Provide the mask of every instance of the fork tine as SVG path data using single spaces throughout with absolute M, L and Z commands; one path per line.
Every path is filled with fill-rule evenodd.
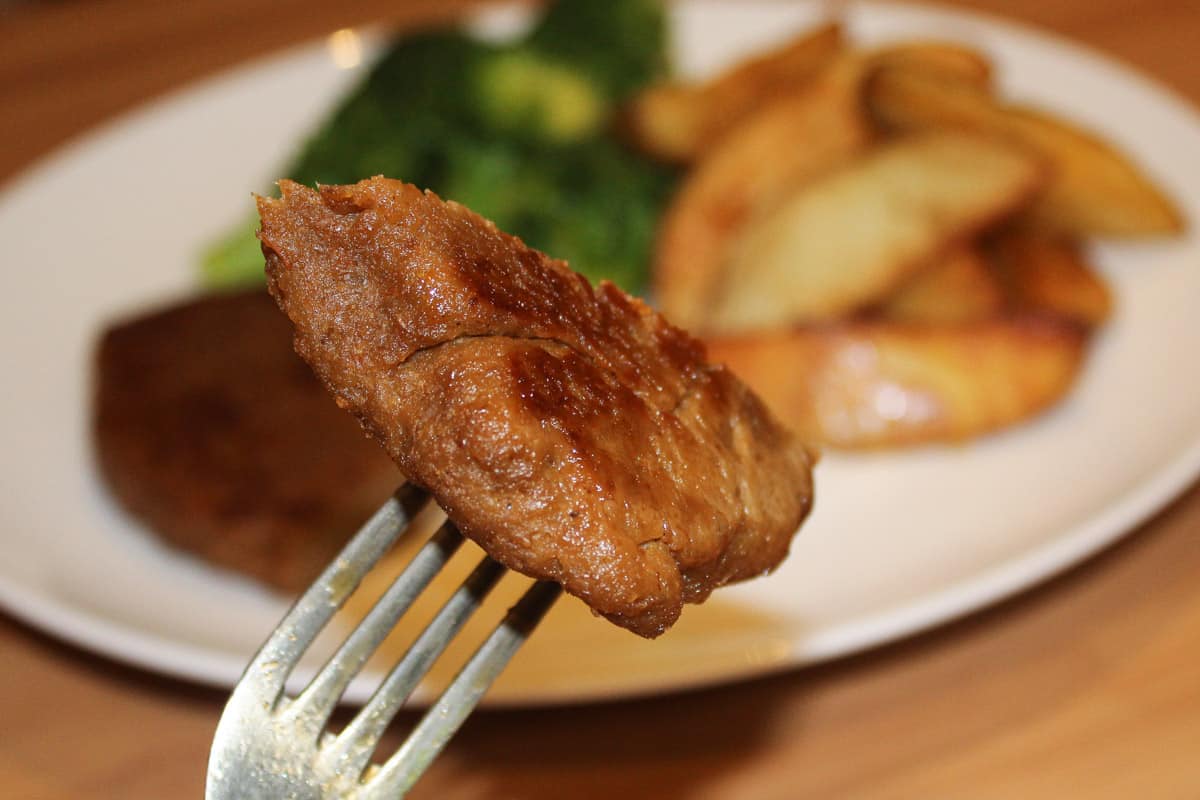
M 403 796 L 415 783 L 472 711 L 488 688 L 561 593 L 561 587 L 555 583 L 537 582 L 528 590 L 471 658 L 401 746 L 367 782 L 357 797 L 361 800 L 381 800 Z
M 287 713 L 292 714 L 298 722 L 309 727 L 315 737 L 324 726 L 346 687 L 387 636 L 400 618 L 465 541 L 452 522 L 446 521 L 420 550 L 297 698 L 288 706 Z
M 400 708 L 450 642 L 506 572 L 506 568 L 486 555 L 425 628 L 402 658 L 393 668 L 366 704 L 339 735 L 322 749 L 321 757 L 330 772 L 351 778 L 356 782 L 366 766 L 382 735 Z
M 428 492 L 412 484 L 403 484 L 359 530 L 322 574 L 296 602 L 249 665 L 239 685 L 248 684 L 258 697 L 278 702 L 287 680 L 300 658 L 334 614 L 357 587 L 364 576 L 384 554 L 428 499 Z

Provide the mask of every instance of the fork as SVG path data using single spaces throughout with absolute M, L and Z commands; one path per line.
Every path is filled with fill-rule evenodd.
M 309 589 L 296 602 L 253 659 L 230 696 L 216 730 L 208 766 L 206 800 L 253 800 L 260 798 L 377 800 L 404 796 L 439 753 L 561 592 L 557 584 L 539 581 L 527 590 L 429 709 L 395 753 L 378 766 L 370 763 L 382 734 L 426 672 L 505 572 L 505 567 L 485 556 L 436 615 L 359 711 L 338 734 L 327 730 L 329 719 L 346 687 L 416 598 L 463 543 L 462 535 L 449 520 L 443 523 L 319 671 L 295 697 L 289 697 L 285 685 L 304 652 L 363 579 L 429 501 L 426 491 L 406 483 L 368 520 Z

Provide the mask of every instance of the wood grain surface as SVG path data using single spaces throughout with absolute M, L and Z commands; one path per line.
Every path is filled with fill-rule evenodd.
M 424 798 L 1167 798 L 1200 798 L 1200 488 L 1193 488 L 1125 542 L 1047 585 L 955 624 L 893 646 L 828 665 L 751 683 L 642 701 L 554 709 L 480 713 L 472 718 L 412 796 Z M 446 16 L 462 3 L 390 0 L 338 4 L 311 0 L 199 0 L 163 3 L 156 0 L 77 1 L 0 5 L 0 182 L 95 123 L 215 70 L 341 27 L 378 19 L 407 23 Z M 181 798 L 202 796 L 207 751 L 225 695 L 132 670 L 66 646 L 0 615 L 0 798 Z M 957 4 L 1021 20 L 1088 43 L 1154 76 L 1195 102 L 1200 100 L 1200 6 L 1193 0 L 972 0 Z

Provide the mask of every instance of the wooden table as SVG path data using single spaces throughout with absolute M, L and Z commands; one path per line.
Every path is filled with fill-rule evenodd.
M 652 700 L 572 708 L 481 713 L 471 720 L 414 794 L 445 799 L 490 797 L 885 798 L 1200 798 L 1200 488 L 1194 488 L 1125 542 L 1049 584 L 969 619 L 909 641 L 832 664 L 757 682 Z M 0 181 L 89 126 L 204 73 L 343 26 L 381 18 L 405 22 L 448 14 L 452 3 L 391 0 L 336 4 L 310 0 L 200 0 L 173 4 L 152 0 L 97 0 L 10 6 L 0 13 Z M 208 745 L 225 696 L 125 668 L 58 643 L 5 617 L 0 617 L 0 798 L 176 798 L 201 796 Z M 970 0 L 964 4 L 1021 19 L 1092 44 L 1151 73 L 1194 100 L 1200 100 L 1200 11 L 1192 0 Z

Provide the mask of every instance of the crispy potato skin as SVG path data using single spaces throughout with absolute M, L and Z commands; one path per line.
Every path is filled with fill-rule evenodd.
M 993 85 L 993 68 L 989 59 L 978 50 L 951 42 L 930 40 L 901 42 L 876 49 L 869 55 L 872 71 L 887 70 L 914 71 L 953 80 L 963 81 L 982 90 L 987 90 Z
M 881 303 L 874 313 L 878 317 L 899 322 L 922 323 L 958 323 L 993 318 L 1003 313 L 1006 306 L 1005 292 L 978 245 L 964 245 L 943 254 Z
M 998 94 L 992 62 L 984 52 L 951 42 L 912 40 L 865 49 L 843 39 L 826 62 L 778 96 L 755 93 L 787 47 L 734 68 L 708 84 L 662 87 L 677 108 L 659 115 L 662 139 L 675 135 L 687 140 L 672 156 L 691 168 L 661 227 L 654 279 L 657 300 L 671 318 L 706 337 L 713 358 L 730 364 L 800 435 L 827 446 L 849 448 L 893 447 L 969 439 L 1033 417 L 1066 394 L 1082 364 L 1090 334 L 1111 316 L 1113 301 L 1108 285 L 1086 258 L 1087 237 L 1166 237 L 1183 231 L 1186 221 L 1169 197 L 1127 157 L 1098 135 L 1049 113 L 1008 103 Z M 709 91 L 756 101 L 760 111 L 735 118 L 703 147 L 693 121 L 707 114 L 702 97 Z M 813 63 L 825 30 L 792 41 Z
M 1077 241 L 1028 231 L 1010 230 L 996 236 L 989 246 L 991 266 L 1006 297 L 1006 304 L 1017 311 L 1061 317 L 1088 327 L 1098 327 L 1110 317 L 1113 303 L 1111 292 L 1102 278 L 1086 261 L 1082 246 Z
M 806 184 L 771 213 L 747 227 L 701 331 L 727 334 L 838 318 L 878 302 L 950 248 L 965 241 L 1013 213 L 1043 185 L 1044 173 L 1039 162 L 1024 152 L 988 139 L 962 133 L 935 133 L 889 143 L 817 181 Z
M 648 88 L 632 100 L 623 112 L 620 125 L 628 140 L 644 152 L 667 162 L 691 163 L 697 160 L 743 120 L 763 106 L 803 88 L 823 71 L 843 50 L 843 33 L 838 23 L 829 23 L 809 31 L 773 50 L 744 62 L 706 82 L 693 84 L 665 83 Z
M 992 64 L 981 52 L 956 43 L 932 40 L 904 42 L 861 54 L 848 52 L 842 27 L 834 21 L 806 32 L 775 49 L 740 63 L 707 81 L 692 83 L 669 81 L 648 87 L 627 103 L 618 120 L 619 129 L 631 144 L 652 156 L 671 163 L 693 164 L 703 158 L 718 142 L 741 125 L 743 120 L 769 104 L 804 90 L 840 58 L 855 57 L 870 69 L 891 68 L 920 71 L 966 81 L 986 89 L 992 82 Z
M 1058 401 L 1070 389 L 1084 359 L 1086 334 L 1079 326 L 1057 319 L 1027 317 L 948 325 L 903 325 L 880 321 L 858 321 L 775 332 L 752 337 L 708 339 L 709 355 L 714 361 L 726 364 L 760 395 L 776 415 L 806 440 L 844 449 L 880 448 L 965 440 L 1028 419 Z
M 739 127 L 712 149 L 687 177 L 665 213 L 656 249 L 654 272 L 654 293 L 663 312 L 676 323 L 692 330 L 703 327 L 735 245 L 753 216 L 763 213 L 791 190 L 846 163 L 864 151 L 872 138 L 859 102 L 862 63 L 847 61 L 836 66 L 815 83 L 791 95 L 774 100 L 748 117 Z
M 1170 235 L 1184 230 L 1183 216 L 1167 196 L 1116 149 L 1097 135 L 1041 111 L 1005 104 L 968 82 L 952 80 L 920 70 L 880 69 L 869 80 L 865 96 L 872 114 L 885 127 L 893 131 L 966 130 L 1020 145 L 1043 157 L 1051 167 L 1051 180 L 1026 214 L 1030 224 L 1061 235 L 1132 237 Z

